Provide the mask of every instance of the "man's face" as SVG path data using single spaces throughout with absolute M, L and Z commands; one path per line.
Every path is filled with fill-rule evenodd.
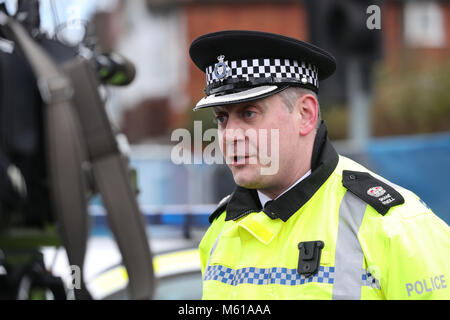
M 218 125 L 218 132 L 220 147 L 227 164 L 231 170 L 236 184 L 243 187 L 253 189 L 263 189 L 282 184 L 292 173 L 288 171 L 296 161 L 299 150 L 299 142 L 298 119 L 286 108 L 277 94 L 267 98 L 246 103 L 213 108 Z

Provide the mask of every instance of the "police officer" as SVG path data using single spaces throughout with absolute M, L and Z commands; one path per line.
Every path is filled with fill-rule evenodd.
M 195 65 L 207 74 L 206 97 L 199 102 L 194 110 L 212 107 L 217 121 L 221 150 L 237 185 L 235 191 L 223 200 L 210 218 L 211 225 L 199 246 L 203 278 L 203 299 L 450 299 L 450 229 L 414 193 L 388 181 L 348 158 L 338 155 L 327 137 L 327 129 L 320 117 L 318 97 L 319 81 L 332 75 L 336 67 L 335 59 L 322 49 L 296 39 L 274 34 L 251 31 L 222 31 L 201 36 L 191 43 L 190 55 Z

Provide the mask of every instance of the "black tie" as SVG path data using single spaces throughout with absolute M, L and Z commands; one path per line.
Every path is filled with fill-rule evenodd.
M 264 206 L 264 208 L 268 207 L 273 201 L 274 200 L 270 200 L 266 202 Z

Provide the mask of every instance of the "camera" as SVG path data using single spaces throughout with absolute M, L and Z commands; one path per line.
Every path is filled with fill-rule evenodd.
M 61 279 L 46 272 L 39 246 L 64 246 L 70 264 L 79 268 L 82 276 L 89 226 L 87 206 L 89 199 L 96 194 L 101 195 L 107 212 L 108 221 L 123 258 L 128 273 L 130 299 L 150 299 L 153 293 L 153 270 L 152 259 L 143 217 L 137 204 L 135 191 L 130 181 L 130 170 L 126 156 L 121 153 L 117 144 L 116 136 L 105 111 L 104 100 L 99 92 L 103 85 L 128 85 L 134 78 L 136 70 L 131 62 L 116 53 L 97 54 L 92 46 L 79 45 L 75 47 L 40 32 L 39 0 L 18 0 L 18 11 L 13 15 L 9 14 L 4 4 L 0 5 L 0 214 L 0 298 L 9 299 L 43 298 L 67 299 L 68 292 Z M 73 290 L 74 299 L 92 299 L 82 279 L 81 287 Z

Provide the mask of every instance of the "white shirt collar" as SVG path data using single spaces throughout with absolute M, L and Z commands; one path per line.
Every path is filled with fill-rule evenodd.
M 306 174 L 299 179 L 287 189 L 279 195 L 276 199 L 280 197 L 282 195 L 287 192 L 291 189 L 296 185 L 306 178 L 311 174 L 311 170 L 309 170 Z M 272 199 L 267 196 L 259 191 L 258 189 L 257 191 L 261 205 L 262 204 L 263 209 L 265 205 L 265 204 Z

